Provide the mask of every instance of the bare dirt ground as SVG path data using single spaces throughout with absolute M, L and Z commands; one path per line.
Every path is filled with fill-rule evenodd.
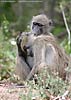
M 4 84 L 0 84 L 0 100 L 21 100 L 21 96 L 20 95 L 27 92 L 27 88 L 21 87 L 23 88 L 15 86 L 13 83 L 13 85 L 9 84 L 11 85 L 7 84 L 9 85 Z
M 29 88 L 28 87 L 24 87 L 24 85 L 21 85 L 19 86 L 13 83 L 9 83 L 11 84 L 7 83 L 5 84 L 4 82 L 4 84 L 0 84 L 0 100 L 29 100 L 27 99 L 23 99 L 25 98 L 22 99 L 22 96 L 24 95 L 29 96 L 27 95 L 29 92 Z M 49 100 L 67 100 L 71 100 L 71 99 L 66 96 L 66 98 L 62 99 L 62 97 L 58 96 L 59 97 L 55 97 L 52 95 L 48 93 L 50 92 L 46 91 L 46 95 L 50 97 L 50 99 Z M 41 97 L 37 97 L 37 99 L 31 99 L 33 100 L 44 100 L 40 98 Z M 34 90 L 33 89 L 32 94 L 34 92 L 36 94 L 38 92 Z M 47 100 L 49 99 L 44 99 L 45 100 Z M 65 92 L 65 94 L 66 94 L 66 93 Z

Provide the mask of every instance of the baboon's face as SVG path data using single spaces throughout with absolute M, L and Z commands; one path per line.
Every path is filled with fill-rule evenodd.
M 41 15 L 43 14 L 35 16 L 34 16 L 32 20 L 31 29 L 32 33 L 37 36 L 43 34 L 47 34 L 49 31 L 52 25 L 52 21 L 47 18 L 46 15 Z
M 32 33 L 37 36 L 42 34 L 43 32 L 43 27 L 45 26 L 41 24 L 36 22 L 33 22 L 32 27 Z

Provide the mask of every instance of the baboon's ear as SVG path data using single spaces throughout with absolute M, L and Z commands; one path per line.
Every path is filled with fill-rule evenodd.
M 49 26 L 53 26 L 53 24 L 52 20 L 49 19 Z

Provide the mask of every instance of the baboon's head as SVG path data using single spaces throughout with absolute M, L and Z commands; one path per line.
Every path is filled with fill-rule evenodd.
M 18 35 L 16 40 L 17 42 L 18 49 L 23 52 L 26 44 L 27 44 L 28 40 L 27 34 L 24 33 L 26 32 L 21 32 L 23 33 L 19 33 L 19 35 Z
M 34 16 L 32 19 L 31 30 L 33 34 L 34 32 L 34 35 L 39 36 L 37 35 L 44 34 L 48 34 L 49 30 L 50 30 L 50 26 L 52 26 L 52 21 L 47 18 L 46 15 L 42 14 L 40 15 Z

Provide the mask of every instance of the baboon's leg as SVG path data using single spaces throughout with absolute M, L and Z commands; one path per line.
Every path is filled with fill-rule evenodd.
M 45 63 L 45 45 L 42 47 L 40 44 L 36 46 L 35 43 L 33 48 L 34 58 L 34 64 L 31 71 L 30 72 L 30 73 L 27 78 L 28 81 L 36 72 L 37 74 L 38 69 L 38 65 L 39 67 L 41 63 Z M 40 54 L 40 55 L 39 56 L 39 54 Z
M 17 60 L 16 70 L 16 74 L 20 76 L 21 79 L 25 80 L 29 74 L 30 72 L 30 68 L 29 67 L 24 60 L 20 57 L 18 57 Z

